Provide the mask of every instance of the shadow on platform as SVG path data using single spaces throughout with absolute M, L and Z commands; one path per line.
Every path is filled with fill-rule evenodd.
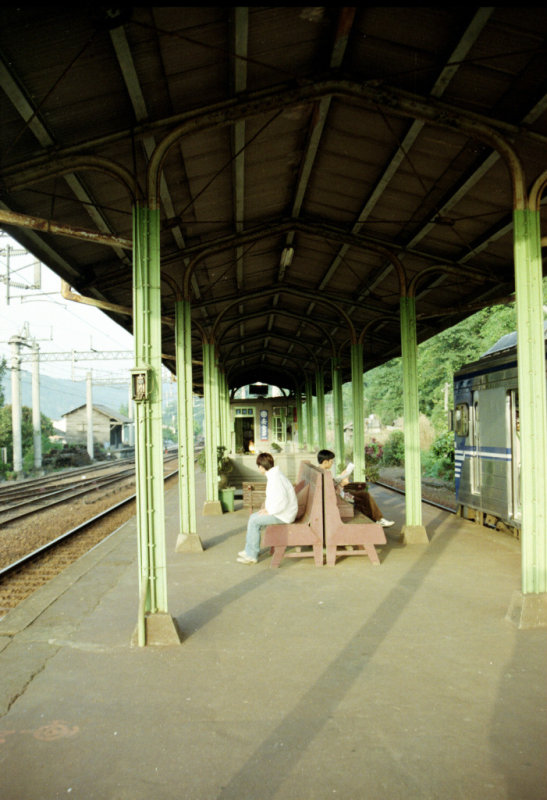
M 47 800 L 67 796 L 105 800 L 171 800 L 178 796 L 188 800 L 325 800 L 336 796 L 350 800 L 440 800 L 460 798 L 539 800 L 546 797 L 547 685 L 545 678 L 547 630 L 518 630 L 505 619 L 512 593 L 520 588 L 520 546 L 507 536 L 478 530 L 473 524 L 424 506 L 430 545 L 404 546 L 392 540 L 380 550 L 381 567 L 373 567 L 367 558 L 341 558 L 334 568 L 315 568 L 312 559 L 292 559 L 271 570 L 267 553 L 253 567 L 236 563 L 237 552 L 243 548 L 247 515 L 244 510 L 198 520 L 203 552 L 177 554 L 178 517 L 176 489 L 166 494 L 169 609 L 183 635 L 183 643 L 173 647 L 130 647 L 137 614 L 136 532 L 134 519 L 0 622 L 2 798 Z M 374 494 L 400 531 L 404 512 L 403 500 L 376 488 Z

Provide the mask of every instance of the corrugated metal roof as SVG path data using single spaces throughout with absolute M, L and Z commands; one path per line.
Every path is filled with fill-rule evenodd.
M 132 198 L 124 180 L 146 191 L 146 168 L 152 151 L 175 126 L 184 123 L 184 133 L 166 155 L 161 193 L 162 271 L 180 287 L 189 261 L 199 255 L 191 281 L 196 362 L 201 359 L 200 327 L 209 334 L 217 321 L 219 354 L 231 387 L 260 380 L 292 389 L 303 373 L 328 366 L 332 355 L 341 356 L 344 379 L 349 378 L 349 319 L 364 342 L 366 370 L 400 353 L 399 318 L 400 274 L 417 283 L 418 338 L 422 341 L 469 314 L 475 305 L 513 292 L 512 187 L 506 162 L 481 132 L 484 124 L 514 149 L 524 167 L 528 187 L 546 167 L 547 10 L 540 7 L 332 7 L 256 7 L 6 8 L 0 11 L 0 146 L 2 193 L 0 208 L 130 239 Z M 9 227 L 9 232 L 82 293 L 127 307 L 132 303 L 131 252 L 119 247 Z M 172 286 L 165 280 L 162 314 L 174 316 Z M 173 328 L 165 325 L 162 351 L 174 354 Z M 280 267 L 281 252 L 289 246 L 295 250 L 291 264 Z M 132 328 L 128 317 L 111 313 L 124 327 Z M 194 381 L 199 391 L 202 371 L 195 364 Z

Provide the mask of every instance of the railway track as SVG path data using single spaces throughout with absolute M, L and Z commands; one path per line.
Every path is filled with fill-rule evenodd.
M 452 514 L 456 514 L 456 505 L 451 506 L 440 503 L 427 497 L 422 490 L 422 502 L 440 509 Z M 375 481 L 375 485 L 395 492 L 400 494 L 405 495 L 405 491 L 402 487 L 380 480 L 382 481 Z
M 0 483 L 0 505 L 7 504 L 27 495 L 31 492 L 41 493 L 54 484 L 62 484 L 76 481 L 82 476 L 99 475 L 106 472 L 120 469 L 135 463 L 134 458 L 127 458 L 114 461 L 108 461 L 91 464 L 81 467 L 68 468 L 36 478 L 31 478 L 10 482 Z
M 28 512 L 38 514 L 39 524 L 33 524 L 33 528 L 46 528 L 43 534 L 44 541 L 0 568 L 0 617 L 40 587 L 107 537 L 135 514 L 135 492 L 132 492 L 98 513 L 52 539 L 47 531 L 60 524 L 58 520 L 59 509 L 53 509 L 57 520 L 45 522 L 46 518 L 52 513 L 52 507 L 43 505 L 38 511 Z M 165 461 L 166 469 L 163 479 L 168 482 L 177 476 L 179 468 L 172 470 L 169 463 L 174 459 L 170 458 Z M 67 497 L 57 503 L 67 502 Z M 109 484 L 103 484 L 104 491 Z M 83 512 L 89 514 L 89 507 Z M 2 531 L 2 540 L 6 532 Z M 94 490 L 88 487 L 87 492 Z M 134 477 L 134 469 L 130 477 Z M 127 481 L 127 477 L 119 480 Z M 7 527 L 15 528 L 13 524 Z
M 61 474 L 31 481 L 0 491 L 0 525 L 12 523 L 22 518 L 41 511 L 46 508 L 87 495 L 91 492 L 100 492 L 107 488 L 129 479 L 133 479 L 135 474 L 134 460 L 130 460 L 125 467 L 109 464 L 102 468 L 87 470 L 77 470 L 69 475 Z M 176 455 L 166 458 L 165 462 L 176 459 Z

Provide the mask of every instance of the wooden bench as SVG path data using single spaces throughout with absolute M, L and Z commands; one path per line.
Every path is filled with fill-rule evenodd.
M 354 504 L 345 499 L 341 497 L 339 493 L 335 488 L 337 504 L 342 520 L 350 520 L 354 517 L 355 511 Z
M 341 516 L 336 493 L 332 476 L 329 471 L 324 471 L 323 491 L 324 495 L 324 526 L 327 566 L 335 566 L 338 548 L 347 545 L 353 546 L 353 550 L 343 550 L 343 556 L 367 555 L 373 565 L 380 565 L 380 561 L 374 545 L 386 544 L 386 537 L 381 525 L 371 522 L 360 522 L 356 520 L 351 522 L 344 522 Z
M 257 481 L 243 483 L 243 507 L 250 510 L 250 514 L 260 509 L 264 504 L 266 489 L 266 481 Z
M 323 470 L 307 462 L 301 462 L 298 479 L 295 489 L 299 503 L 299 512 L 295 521 L 291 523 L 270 525 L 264 529 L 262 540 L 263 545 L 270 547 L 272 555 L 271 568 L 277 568 L 284 557 L 314 557 L 315 566 L 319 567 L 323 565 Z M 287 553 L 287 548 L 299 548 L 311 545 L 312 551 L 298 549 Z

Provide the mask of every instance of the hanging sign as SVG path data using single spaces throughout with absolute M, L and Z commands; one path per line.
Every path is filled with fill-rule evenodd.
M 265 408 L 259 412 L 259 416 L 260 438 L 262 442 L 268 440 L 268 412 Z

